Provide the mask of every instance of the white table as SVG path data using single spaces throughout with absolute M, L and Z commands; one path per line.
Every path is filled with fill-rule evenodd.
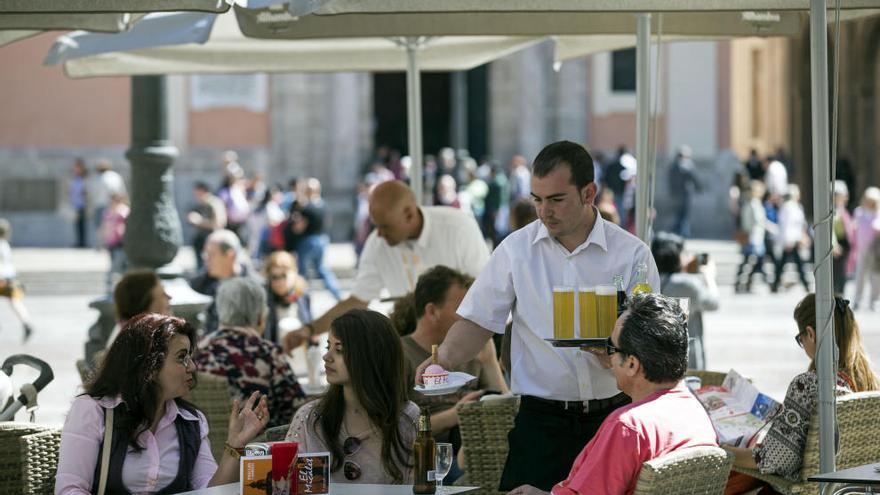
M 412 485 L 387 485 L 365 484 L 349 484 L 337 483 L 331 485 L 330 495 L 412 495 Z M 204 489 L 192 491 L 180 495 L 239 495 L 239 483 L 233 483 Z M 479 487 L 469 486 L 465 487 L 453 486 L 445 486 L 437 489 L 437 495 L 454 495 L 478 490 Z

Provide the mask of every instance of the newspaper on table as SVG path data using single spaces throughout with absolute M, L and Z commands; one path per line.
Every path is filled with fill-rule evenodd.
M 761 392 L 750 382 L 735 371 L 730 369 L 721 386 L 704 386 L 693 392 L 706 409 L 718 435 L 721 444 L 743 447 L 750 446 L 757 434 L 781 409 L 781 404 Z

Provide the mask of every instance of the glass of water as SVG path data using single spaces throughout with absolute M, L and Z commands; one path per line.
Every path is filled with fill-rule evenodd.
M 442 492 L 443 480 L 448 473 L 453 463 L 453 448 L 451 443 L 437 443 L 436 446 L 437 451 L 436 468 L 435 474 L 438 484 L 438 492 Z

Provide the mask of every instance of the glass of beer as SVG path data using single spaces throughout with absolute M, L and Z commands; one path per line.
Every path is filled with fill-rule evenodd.
M 573 287 L 561 286 L 553 286 L 553 335 L 555 339 L 570 339 L 574 338 L 574 315 L 575 317 L 574 299 L 575 291 Z
M 615 285 L 600 285 L 595 288 L 597 312 L 598 337 L 603 338 L 610 337 L 617 318 L 617 291 Z
M 598 327 L 597 312 L 597 305 L 595 287 L 580 287 L 578 298 L 580 326 L 580 338 L 600 338 Z

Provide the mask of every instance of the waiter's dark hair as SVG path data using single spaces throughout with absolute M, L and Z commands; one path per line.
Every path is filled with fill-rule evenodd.
M 590 183 L 594 181 L 594 164 L 593 159 L 589 153 L 582 145 L 569 141 L 559 141 L 545 146 L 534 160 L 532 167 L 532 172 L 535 177 L 544 178 L 561 165 L 565 165 L 570 168 L 572 181 L 579 191 Z
M 625 313 L 619 337 L 618 347 L 626 354 L 638 358 L 644 370 L 645 378 L 652 383 L 663 383 L 680 380 L 684 377 L 687 367 L 688 348 L 687 315 L 681 308 L 675 299 L 657 294 L 640 294 L 632 298 Z

